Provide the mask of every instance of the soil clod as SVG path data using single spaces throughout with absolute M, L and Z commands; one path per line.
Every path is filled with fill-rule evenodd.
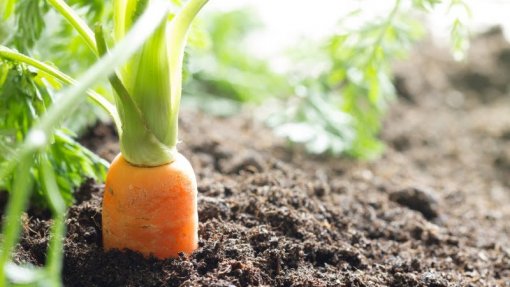
M 430 220 L 438 217 L 439 213 L 437 195 L 432 191 L 430 189 L 414 187 L 406 188 L 399 191 L 394 192 L 389 195 L 390 200 L 394 201 L 404 206 L 417 211 L 421 213 L 426 218 Z

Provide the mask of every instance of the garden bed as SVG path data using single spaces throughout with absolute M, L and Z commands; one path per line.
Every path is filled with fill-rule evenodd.
M 185 110 L 181 118 L 181 151 L 191 162 L 197 174 L 199 185 L 200 248 L 190 256 L 162 261 L 147 259 L 136 253 L 115 251 L 104 253 L 101 246 L 101 207 L 102 185 L 87 181 L 77 193 L 77 201 L 68 213 L 63 278 L 67 286 L 510 286 L 510 101 L 503 83 L 510 83 L 510 66 L 504 60 L 510 49 L 498 33 L 491 33 L 475 41 L 470 64 L 455 64 L 439 56 L 445 52 L 428 46 L 415 53 L 412 58 L 396 67 L 401 101 L 390 109 L 382 136 L 387 145 L 386 153 L 377 161 L 362 163 L 348 160 L 306 156 L 299 150 L 288 150 L 280 139 L 274 138 L 269 130 L 252 121 L 249 111 L 235 117 L 223 119 Z M 44 264 L 45 250 L 48 241 L 49 215 L 33 208 L 24 219 L 24 233 L 14 260 L 39 265 Z M 82 141 L 109 161 L 119 151 L 113 127 L 98 124 Z

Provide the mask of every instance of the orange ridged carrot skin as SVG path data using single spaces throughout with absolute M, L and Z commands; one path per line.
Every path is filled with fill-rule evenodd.
M 128 249 L 140 252 L 146 256 L 152 255 L 161 259 L 173 257 L 177 257 L 179 252 L 190 254 L 198 247 L 197 186 L 194 172 L 188 160 L 179 153 L 172 163 L 155 167 L 140 167 L 129 164 L 120 153 L 113 161 L 108 172 L 103 199 L 102 224 L 103 244 L 105 250 L 116 249 Z

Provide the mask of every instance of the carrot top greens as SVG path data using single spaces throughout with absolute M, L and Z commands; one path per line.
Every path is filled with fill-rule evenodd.
M 143 47 L 121 70 L 118 76 L 114 76 L 110 79 L 116 93 L 116 102 L 121 122 L 120 137 L 121 152 L 131 164 L 142 166 L 157 166 L 173 161 L 177 142 L 178 126 L 178 116 L 182 85 L 182 66 L 186 37 L 192 20 L 207 0 L 190 0 L 183 8 L 171 21 L 162 23 L 154 34 Z M 115 36 L 117 41 L 122 38 L 140 12 L 150 1 L 125 1 L 115 0 L 114 18 Z M 102 33 L 96 33 L 96 37 L 101 37 Z M 98 43 L 103 42 L 100 38 Z

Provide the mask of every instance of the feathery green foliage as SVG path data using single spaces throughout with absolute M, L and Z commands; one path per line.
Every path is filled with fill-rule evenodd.
M 386 109 L 392 100 L 396 98 L 391 64 L 396 60 L 402 59 L 424 33 L 424 25 L 413 17 L 418 12 L 429 12 L 443 1 L 437 0 L 413 0 L 411 5 L 402 0 L 395 0 L 389 14 L 377 19 L 372 19 L 353 29 L 348 26 L 349 19 L 358 17 L 364 11 L 357 11 L 341 21 L 339 25 L 340 33 L 331 36 L 315 51 L 308 46 L 302 51 L 294 52 L 294 63 L 306 62 L 302 65 L 297 64 L 298 68 L 313 67 L 314 74 L 303 73 L 299 70 L 293 70 L 290 74 L 299 75 L 296 87 L 299 96 L 290 100 L 285 108 L 285 113 L 278 112 L 268 120 L 269 125 L 275 128 L 276 132 L 293 143 L 303 144 L 310 153 L 337 155 L 345 154 L 356 158 L 369 159 L 377 157 L 383 150 L 383 145 L 378 136 Z M 467 47 L 468 40 L 465 26 L 456 18 L 452 26 L 453 52 L 462 54 Z M 451 0 L 452 5 L 459 5 L 468 10 L 462 0 Z M 320 104 L 322 110 L 316 108 Z
M 277 114 L 270 119 L 269 124 L 276 128 L 277 133 L 293 142 L 302 143 L 310 153 L 336 155 L 345 154 L 358 158 L 370 159 L 378 156 L 383 151 L 383 145 L 377 138 L 381 125 L 382 117 L 388 105 L 395 97 L 395 89 L 392 83 L 391 65 L 394 60 L 404 57 L 411 46 L 423 34 L 423 30 L 418 22 L 409 16 L 409 9 L 404 7 L 402 1 L 396 0 L 389 15 L 369 21 L 356 28 L 349 28 L 347 24 L 351 19 L 359 16 L 360 11 L 349 15 L 339 23 L 342 32 L 331 36 L 324 42 L 320 50 L 310 56 L 304 52 L 299 52 L 294 62 L 304 61 L 309 65 L 317 67 L 313 75 L 295 71 L 294 74 L 301 74 L 298 87 L 303 93 L 299 100 L 287 107 L 287 113 Z M 438 1 L 415 1 L 415 5 L 423 8 L 433 5 Z M 316 111 L 318 102 L 325 112 Z
M 29 130 L 46 111 L 46 110 L 55 100 L 45 85 L 43 79 L 34 72 L 23 65 L 5 61 L 0 61 L 0 107 L 8 107 L 8 109 L 0 109 L 0 133 L 2 137 L 0 147 L 0 163 L 8 160 L 16 144 L 26 139 Z M 68 204 L 73 202 L 72 191 L 88 177 L 101 181 L 105 175 L 108 164 L 97 156 L 72 139 L 73 133 L 64 128 L 57 129 L 52 139 L 53 143 L 47 152 L 48 158 L 55 170 L 59 189 Z M 44 189 L 39 180 L 35 180 L 34 188 L 38 203 L 45 203 L 44 194 Z M 39 179 L 38 168 L 40 162 L 37 158 L 33 158 L 35 164 L 31 169 L 32 178 Z M 12 178 L 0 181 L 0 186 L 8 190 L 12 189 Z

